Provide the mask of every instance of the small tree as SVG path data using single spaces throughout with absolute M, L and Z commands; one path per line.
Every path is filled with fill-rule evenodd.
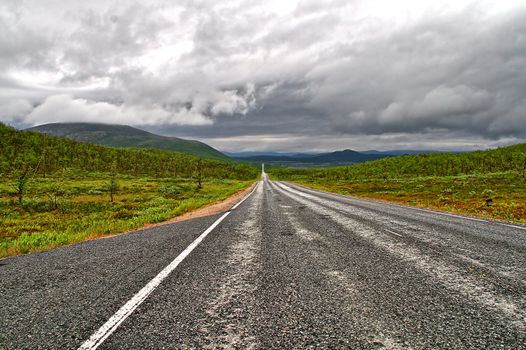
M 40 164 L 40 160 L 35 164 L 34 160 L 28 159 L 25 163 L 20 166 L 22 169 L 16 172 L 16 193 L 18 198 L 18 202 L 21 204 L 23 200 L 26 190 L 26 186 L 32 175 L 36 174 Z
M 15 170 L 16 188 L 16 192 L 19 204 L 21 204 L 23 200 L 26 190 L 26 186 L 31 177 L 36 174 L 45 155 L 45 147 L 41 151 L 40 157 L 34 154 L 21 154 L 19 158 L 15 160 L 13 164 L 14 168 L 19 170 Z
M 29 167 L 19 173 L 17 177 L 16 186 L 18 201 L 21 205 L 25 193 L 26 185 L 30 177 L 30 173 L 31 167 L 30 169 Z
M 177 162 L 175 158 L 172 158 L 172 162 L 173 176 L 175 179 L 177 176 Z
M 62 181 L 59 181 L 52 186 L 48 192 L 46 192 L 46 196 L 49 198 L 50 204 L 51 209 L 54 210 L 58 209 L 59 199 L 65 195 L 65 191 L 63 189 L 63 185 Z
M 114 201 L 114 197 L 116 194 L 119 188 L 118 183 L 116 179 L 116 175 L 114 171 L 110 175 L 110 177 L 108 187 L 108 191 L 110 195 L 110 202 L 113 203 Z
M 202 187 L 202 159 L 199 159 L 198 162 L 198 172 L 197 177 L 198 189 L 201 189 Z

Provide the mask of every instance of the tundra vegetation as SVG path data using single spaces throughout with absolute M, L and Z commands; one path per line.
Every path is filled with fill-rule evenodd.
M 150 149 L 134 149 L 112 148 L 87 144 L 28 131 L 19 131 L 0 123 L 0 257 L 38 251 L 97 237 L 132 230 L 151 223 L 156 223 L 223 199 L 248 186 L 256 179 L 259 173 L 257 168 L 244 164 L 199 158 L 180 153 Z
M 489 150 L 454 154 L 434 154 L 412 155 L 383 159 L 354 165 L 313 169 L 273 168 L 268 171 L 272 179 L 290 181 L 323 190 L 356 196 L 394 202 L 426 208 L 442 210 L 464 214 L 526 223 L 526 143 Z

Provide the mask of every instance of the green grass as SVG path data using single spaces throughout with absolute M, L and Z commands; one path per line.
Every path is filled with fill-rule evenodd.
M 293 181 L 319 189 L 351 195 L 396 202 L 421 207 L 443 210 L 465 214 L 526 223 L 526 143 L 493 149 L 455 154 L 432 154 L 410 155 L 383 159 L 354 165 L 323 168 L 298 169 L 276 168 L 270 169 L 269 173 L 273 179 Z M 489 198 L 493 201 L 491 207 L 485 204 Z
M 280 171 L 273 175 L 271 170 L 271 177 L 275 179 L 292 181 L 315 188 L 332 192 L 361 197 L 388 201 L 425 208 L 443 210 L 456 213 L 519 222 L 526 223 L 526 180 L 515 171 L 481 174 L 476 174 L 452 176 L 422 176 L 390 178 L 380 178 L 376 177 L 351 179 L 328 179 L 322 176 L 314 177 L 308 172 L 291 174 L 284 171 Z M 493 202 L 491 206 L 487 206 L 486 200 L 491 198 Z
M 195 140 L 187 140 L 174 137 L 166 137 L 150 133 L 143 130 L 124 125 L 113 125 L 94 123 L 52 123 L 31 128 L 31 130 L 44 132 L 51 135 L 63 136 L 89 143 L 115 147 L 151 148 L 179 152 L 204 158 L 228 161 L 234 160 L 206 144 Z
M 120 233 L 142 227 L 146 224 L 157 223 L 192 210 L 224 199 L 250 185 L 253 181 L 205 179 L 200 190 L 191 179 L 154 178 L 125 176 L 121 175 L 117 179 L 119 188 L 114 203 L 110 203 L 110 197 L 108 191 L 109 175 L 93 173 L 83 177 L 65 178 L 32 178 L 28 184 L 25 197 L 21 203 L 14 197 L 15 181 L 3 178 L 0 185 L 0 257 L 15 255 L 38 251 L 111 234 Z
M 63 138 L 54 137 L 36 132 L 20 131 L 0 123 L 0 178 L 54 177 L 69 176 L 72 172 L 81 176 L 90 172 L 112 172 L 140 177 L 196 177 L 200 171 L 203 177 L 208 178 L 248 180 L 257 178 L 259 171 L 257 167 L 231 161 L 223 161 L 211 159 L 202 159 L 188 154 L 156 149 L 131 149 L 115 148 L 83 143 Z

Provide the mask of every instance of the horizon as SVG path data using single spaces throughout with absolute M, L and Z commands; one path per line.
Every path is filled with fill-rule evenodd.
M 319 154 L 345 151 L 349 150 L 363 153 L 370 152 L 401 152 L 405 151 L 412 152 L 423 152 L 454 153 L 485 150 L 514 145 L 519 143 L 511 143 L 504 145 L 496 145 L 484 148 L 464 149 L 437 149 L 415 148 L 406 148 L 396 149 L 392 148 L 388 149 L 362 149 L 346 148 L 323 150 L 249 150 L 233 151 L 218 149 L 217 150 L 227 155 L 234 154 L 255 153 L 263 155 L 274 154 L 280 155 L 303 154 L 311 154 L 315 155 Z M 147 128 L 142 128 L 124 124 L 115 124 L 95 122 L 84 122 L 78 121 L 76 122 L 61 122 L 41 124 L 26 128 L 19 129 L 22 130 L 29 130 L 36 127 L 57 124 L 89 124 L 96 125 L 121 126 L 129 127 L 148 132 L 158 136 L 171 137 L 178 137 L 174 135 L 161 135 L 163 134 L 148 131 Z
M 395 3 L 387 1 L 326 1 L 214 2 L 205 0 L 198 3 L 173 4 L 160 0 L 150 0 L 138 3 L 94 1 L 90 2 L 26 1 L 7 0 L 0 5 L 4 34 L 0 39 L 0 61 L 5 69 L 0 74 L 0 120 L 19 129 L 54 122 L 86 122 L 128 125 L 157 134 L 199 140 L 223 152 L 329 152 L 337 150 L 410 150 L 467 151 L 501 147 L 526 141 L 526 100 L 523 96 L 525 85 L 520 77 L 526 66 L 526 4 L 520 1 L 441 0 L 430 3 L 408 0 Z

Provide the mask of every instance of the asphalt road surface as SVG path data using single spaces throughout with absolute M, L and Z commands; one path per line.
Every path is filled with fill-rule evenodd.
M 250 196 L 236 208 L 227 213 L 173 224 L 0 261 L 0 349 L 164 349 L 195 348 L 264 349 L 321 348 L 340 349 L 526 349 L 526 230 L 523 226 L 434 212 L 319 192 L 289 183 L 267 181 L 265 175 Z

